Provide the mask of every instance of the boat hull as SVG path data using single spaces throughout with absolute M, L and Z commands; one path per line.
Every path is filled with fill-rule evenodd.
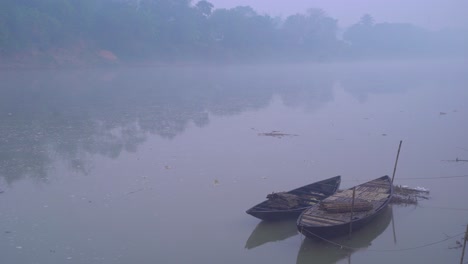
M 323 200 L 318 204 L 311 207 L 303 211 L 297 221 L 297 227 L 299 232 L 310 238 L 321 238 L 341 236 L 358 230 L 370 222 L 382 213 L 389 203 L 393 194 L 393 186 L 388 176 L 384 176 L 379 178 L 335 194 Z M 362 204 L 368 204 L 373 209 L 354 210 L 355 206 L 353 200 L 354 195 L 356 195 L 355 200 Z M 336 212 L 336 208 L 341 209 L 341 212 Z
M 378 212 L 366 218 L 358 220 L 352 222 L 352 230 L 351 227 L 351 222 L 339 225 L 322 227 L 306 226 L 298 226 L 298 231 L 308 238 L 312 239 L 316 239 L 336 237 L 346 235 L 358 230 L 365 226 L 379 216 L 386 209 L 388 205 L 386 205 Z
M 287 193 L 296 195 L 309 203 L 309 204 L 287 209 L 279 209 L 271 207 L 269 200 L 264 201 L 247 210 L 246 213 L 265 221 L 276 221 L 296 218 L 305 210 L 311 206 L 332 195 L 338 190 L 341 182 L 341 176 L 336 176 L 331 178 L 307 185 L 295 189 L 287 192 Z M 307 198 L 303 197 L 307 196 Z

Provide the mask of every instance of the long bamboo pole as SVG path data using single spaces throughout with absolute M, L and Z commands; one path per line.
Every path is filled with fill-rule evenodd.
M 350 220 L 349 237 L 350 238 L 351 238 L 352 230 L 352 226 L 354 210 L 355 198 L 355 193 L 356 187 L 353 188 L 352 200 L 351 213 Z
M 463 264 L 464 257 L 466 245 L 468 238 L 468 224 L 467 226 L 464 238 L 464 242 L 462 252 L 461 261 L 460 259 L 460 264 Z
M 392 181 L 392 185 L 394 181 L 394 180 L 397 167 L 399 156 L 402 144 L 402 140 L 400 140 L 399 146 L 396 159 L 394 168 L 393 172 Z

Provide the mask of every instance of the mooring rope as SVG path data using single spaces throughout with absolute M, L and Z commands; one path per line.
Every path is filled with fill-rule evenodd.
M 461 178 L 468 178 L 468 175 L 458 175 L 454 176 L 447 176 L 429 177 L 396 177 L 396 180 L 429 180 L 442 179 Z M 342 179 L 342 183 L 344 181 L 349 181 L 358 182 L 371 180 L 371 178 L 357 179 L 352 179 L 346 178 L 348 179 Z
M 360 248 L 352 247 L 337 243 L 333 241 L 327 239 L 311 232 L 307 230 L 301 229 L 301 231 L 305 231 L 309 234 L 314 236 L 326 242 L 341 248 L 340 249 L 346 248 L 344 249 L 357 250 L 365 250 L 377 252 L 386 252 L 405 251 L 414 250 L 438 244 L 465 234 L 465 232 L 462 232 L 456 235 L 452 236 L 450 236 L 441 240 L 425 244 L 418 246 L 406 248 L 398 249 L 368 249 L 365 247 Z
M 424 208 L 429 208 L 442 209 L 446 210 L 463 211 L 468 211 L 468 208 L 457 208 L 451 207 L 435 206 L 429 206 L 425 205 L 423 206 L 419 205 L 419 207 Z
M 418 179 L 416 180 L 437 179 L 441 179 L 458 178 L 464 178 L 468 177 L 468 175 L 460 175 L 456 176 L 447 176 L 431 177 L 413 177 L 403 178 L 399 178 L 397 179 L 409 180 Z

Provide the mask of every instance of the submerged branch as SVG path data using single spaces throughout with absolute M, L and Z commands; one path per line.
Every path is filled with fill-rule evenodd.
M 411 188 L 407 186 L 398 185 L 394 185 L 394 194 L 390 203 L 400 205 L 417 205 L 419 201 L 419 200 L 423 199 L 425 200 L 429 199 L 429 190 L 425 188 L 421 187 Z
M 286 136 L 300 136 L 296 134 L 281 133 L 283 132 L 277 131 L 271 131 L 273 132 L 259 133 L 257 134 L 260 136 L 267 136 L 276 137 L 280 138 Z

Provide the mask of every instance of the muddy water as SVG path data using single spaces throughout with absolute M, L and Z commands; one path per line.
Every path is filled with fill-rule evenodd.
M 468 160 L 468 67 L 460 62 L 327 64 L 325 65 L 184 66 L 50 71 L 5 71 L 0 73 L 0 252 L 3 263 L 349 263 L 458 263 L 461 249 L 453 249 L 468 223 L 467 189 L 468 183 L 468 176 L 468 163 L 456 159 Z M 409 207 L 394 206 L 370 225 L 354 234 L 352 238 L 339 238 L 334 242 L 354 248 L 339 248 L 325 242 L 310 241 L 297 234 L 294 220 L 276 223 L 264 223 L 246 214 L 245 210 L 264 199 L 269 192 L 287 190 L 336 175 L 343 175 L 342 187 L 346 188 L 392 172 L 399 140 L 403 142 L 396 179 L 397 184 L 426 187 L 431 190 L 431 199 Z M 298 136 L 267 136 L 274 131 Z M 420 247 L 452 236 L 456 237 L 427 247 Z

